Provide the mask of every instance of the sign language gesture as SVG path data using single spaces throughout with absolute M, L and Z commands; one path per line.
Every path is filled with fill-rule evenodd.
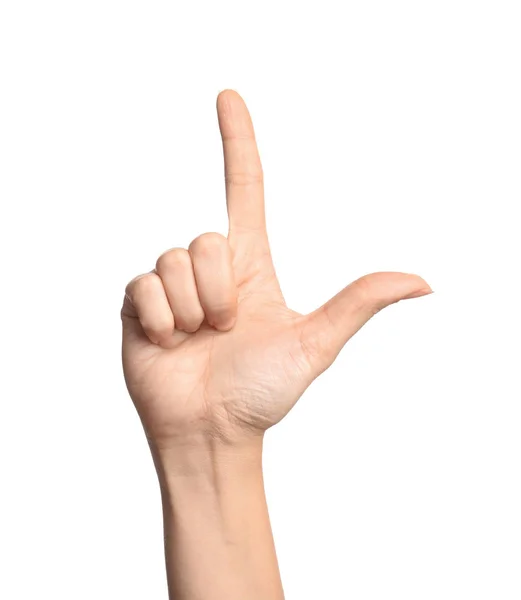
M 250 115 L 241 97 L 231 89 L 218 95 L 217 111 L 224 152 L 225 177 L 229 230 L 227 237 L 214 233 L 202 233 L 187 248 L 173 248 L 160 256 L 153 271 L 135 278 L 127 286 L 122 312 L 123 330 L 123 365 L 127 385 L 149 439 L 158 447 L 171 447 L 181 440 L 211 439 L 233 444 L 257 436 L 283 418 L 314 379 L 330 366 L 343 346 L 377 311 L 399 300 L 428 294 L 432 290 L 420 276 L 401 273 L 373 273 L 351 283 L 325 304 L 310 314 L 302 315 L 287 307 L 281 292 L 270 253 L 264 211 L 263 174 Z

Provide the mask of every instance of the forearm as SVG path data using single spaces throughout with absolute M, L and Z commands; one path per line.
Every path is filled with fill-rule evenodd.
M 152 450 L 160 481 L 163 505 L 166 561 L 170 598 L 176 600 L 283 600 L 283 594 L 265 497 L 262 470 L 262 437 L 243 447 L 223 447 L 214 442 L 192 443 L 162 451 Z

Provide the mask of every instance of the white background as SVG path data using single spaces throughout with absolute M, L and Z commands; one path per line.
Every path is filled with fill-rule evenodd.
M 521 24 L 518 1 L 231 2 L 39 1 L 5 0 L 0 5 L 1 396 L 0 597 L 8 599 L 166 599 L 159 495 L 151 459 L 121 375 L 119 310 L 126 281 L 152 268 L 159 253 L 207 231 L 226 232 L 222 155 L 215 110 L 217 92 L 231 86 L 243 95 L 253 116 L 265 172 L 269 231 L 276 265 L 289 306 L 305 313 L 360 275 L 379 270 L 418 272 L 434 287 L 435 295 L 387 308 L 352 339 L 335 364 L 309 390 L 288 418 L 267 435 L 265 465 L 270 508 L 287 599 L 513 600 L 521 598 L 521 455 L 519 205 L 521 198 Z

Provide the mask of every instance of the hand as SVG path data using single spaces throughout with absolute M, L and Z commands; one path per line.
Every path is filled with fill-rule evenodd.
M 363 324 L 382 308 L 397 301 L 431 293 L 430 287 L 418 276 L 400 273 L 374 273 L 357 280 L 311 314 L 302 315 L 287 307 L 280 289 L 270 254 L 264 214 L 263 173 L 249 113 L 241 97 L 234 91 L 226 90 L 217 99 L 218 120 L 223 142 L 229 230 L 228 238 L 216 233 L 206 233 L 195 239 L 187 249 L 173 248 L 159 257 L 154 271 L 136 278 L 127 287 L 122 311 L 123 329 L 123 366 L 127 385 L 150 441 L 159 447 L 168 447 L 187 439 L 210 438 L 232 443 L 258 436 L 285 416 L 312 381 L 332 363 L 343 346 Z

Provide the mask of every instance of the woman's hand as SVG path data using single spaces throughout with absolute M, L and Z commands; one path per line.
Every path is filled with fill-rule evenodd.
M 228 238 L 216 233 L 206 233 L 195 239 L 187 249 L 175 248 L 160 256 L 153 271 L 134 279 L 127 287 L 122 311 L 123 329 L 123 366 L 128 389 L 142 420 L 149 441 L 159 449 L 194 440 L 209 439 L 235 444 L 258 436 L 285 416 L 312 381 L 332 363 L 343 346 L 356 331 L 380 309 L 397 301 L 430 293 L 430 287 L 419 276 L 400 273 L 375 273 L 358 279 L 313 313 L 304 316 L 287 307 L 280 289 L 270 254 L 264 214 L 263 173 L 249 113 L 241 97 L 228 89 L 219 95 L 217 105 L 219 124 L 223 142 L 229 230 Z

